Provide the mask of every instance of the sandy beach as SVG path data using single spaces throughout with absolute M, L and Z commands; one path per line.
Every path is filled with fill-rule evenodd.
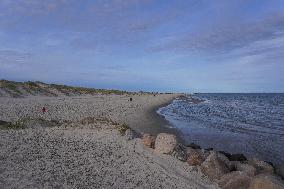
M 79 121 L 85 117 L 106 118 L 119 123 L 125 123 L 138 132 L 142 133 L 146 132 L 155 135 L 161 132 L 173 133 L 177 134 L 177 130 L 169 127 L 169 123 L 155 112 L 159 108 L 157 107 L 163 106 L 171 102 L 176 97 L 182 94 L 166 94 L 154 95 L 150 94 L 130 95 L 97 95 L 89 95 L 83 96 L 65 97 L 67 96 L 55 97 L 32 96 L 24 98 L 10 98 L 4 97 L 0 98 L 0 116 L 2 120 L 9 121 L 14 121 L 19 119 L 28 117 L 33 118 L 43 118 L 48 120 L 73 121 Z M 47 112 L 42 116 L 41 108 L 46 106 Z M 131 97 L 133 100 L 129 101 Z
M 168 128 L 165 121 L 154 112 L 157 107 L 167 104 L 180 94 L 163 94 L 159 95 L 145 94 L 138 95 L 102 95 L 67 97 L 40 97 L 12 98 L 4 97 L 0 98 L 0 120 L 9 121 L 15 121 L 19 119 L 29 117 L 33 119 L 56 120 L 60 122 L 60 126 L 46 127 L 39 124 L 29 128 L 16 130 L 8 129 L 0 130 L 0 144 L 1 148 L 0 163 L 0 188 L 7 188 L 123 188 L 216 188 L 219 187 L 201 173 L 200 169 L 188 166 L 186 162 L 180 161 L 172 156 L 155 153 L 153 149 L 143 146 L 140 138 L 129 140 L 120 134 L 113 122 L 125 123 L 137 132 L 142 133 L 146 132 L 154 135 L 161 132 L 176 133 L 176 130 Z M 88 125 L 82 125 L 79 121 L 86 117 L 93 117 L 99 119 L 93 123 Z M 43 116 L 40 110 L 43 106 L 47 108 L 47 112 Z M 113 121 L 99 121 L 105 119 Z M 134 101 L 129 101 L 130 96 Z

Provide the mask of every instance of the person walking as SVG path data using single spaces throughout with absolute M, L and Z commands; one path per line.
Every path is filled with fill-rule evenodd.
M 42 109 L 42 113 L 45 114 L 46 110 L 46 108 L 44 106 Z

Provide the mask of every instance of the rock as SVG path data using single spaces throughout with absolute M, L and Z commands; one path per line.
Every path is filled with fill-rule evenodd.
M 186 152 L 189 156 L 191 153 L 195 153 L 200 150 L 189 147 L 186 147 Z
M 191 151 L 188 150 L 188 153 L 187 162 L 189 166 L 196 166 L 200 165 L 204 162 L 205 158 L 203 158 L 203 157 L 199 150 L 193 149 L 189 150 Z
M 204 160 L 200 154 L 190 154 L 192 155 L 188 156 L 187 161 L 188 165 L 191 166 L 200 166 Z
M 194 143 L 191 143 L 186 146 L 189 147 L 193 149 L 200 149 L 202 148 L 198 145 Z
M 207 157 L 210 155 L 210 151 L 208 151 L 204 149 L 197 150 L 200 152 L 200 153 L 204 160 L 208 158 Z
M 246 189 L 250 186 L 251 178 L 245 173 L 241 171 L 234 171 L 229 173 L 228 173 L 222 176 L 218 182 L 219 186 L 223 189 Z
M 155 144 L 155 137 L 149 134 L 144 134 L 142 137 L 142 141 L 143 145 L 151 148 L 154 148 Z
M 216 152 L 216 153 L 218 157 L 227 167 L 230 171 L 233 171 L 235 168 L 234 164 L 232 163 L 234 162 L 229 161 L 229 159 L 224 155 L 218 152 Z
M 210 155 L 210 151 L 208 151 L 204 149 L 195 149 L 188 147 L 187 148 L 187 154 L 189 155 L 193 153 L 197 153 L 202 156 L 203 161 Z
M 250 189 L 282 189 L 284 188 L 284 184 L 282 179 L 276 176 L 268 174 L 261 174 L 259 175 L 258 175 L 253 179 L 249 188 Z
M 242 154 L 232 154 L 230 158 L 228 159 L 231 161 L 238 161 L 242 162 L 247 161 L 247 158 Z
M 202 172 L 210 178 L 213 179 L 218 179 L 223 175 L 229 172 L 230 170 L 229 168 L 224 161 L 225 160 L 220 159 L 220 155 L 219 157 L 216 152 L 212 151 L 210 155 L 207 158 L 201 165 L 201 168 Z M 225 155 L 224 157 L 226 158 Z
M 126 140 L 131 140 L 138 137 L 138 133 L 131 129 L 127 129 L 125 132 L 124 137 Z
M 272 162 L 268 161 L 263 161 L 269 164 L 273 167 L 274 166 Z
M 159 135 L 158 133 L 155 143 L 155 151 L 162 154 L 171 154 L 177 146 L 177 140 L 175 135 L 164 133 L 160 133 Z
M 230 160 L 230 159 L 232 155 L 230 153 L 223 151 L 217 151 L 220 153 L 224 155 Z
M 187 158 L 186 147 L 180 144 L 178 144 L 176 148 L 174 150 L 171 155 L 183 162 L 187 161 Z
M 231 161 L 238 161 L 243 162 L 247 160 L 247 158 L 242 154 L 231 154 L 227 152 L 223 151 L 217 151 L 220 153 L 224 155 Z
M 274 169 L 273 166 L 263 161 L 259 160 L 255 158 L 248 160 L 248 164 L 254 166 L 256 168 L 257 174 L 266 173 L 272 174 L 274 173 Z
M 243 163 L 236 161 L 234 165 L 235 165 L 236 172 L 237 171 L 241 171 L 245 173 L 249 176 L 254 176 L 256 173 L 256 168 L 251 165 Z
M 95 123 L 95 119 L 92 117 L 88 117 L 84 118 L 79 122 L 84 125 L 91 124 Z
M 276 165 L 274 166 L 275 170 L 275 173 L 281 177 L 282 177 L 283 180 L 284 178 L 284 166 L 282 165 Z
M 205 150 L 209 151 L 213 151 L 215 149 L 211 148 L 206 148 Z

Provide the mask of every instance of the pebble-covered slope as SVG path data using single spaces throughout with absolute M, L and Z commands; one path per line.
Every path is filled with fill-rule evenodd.
M 141 143 L 141 139 L 126 140 L 113 126 L 105 123 L 96 123 L 88 126 L 73 124 L 66 126 L 37 129 L 9 130 L 0 130 L 0 188 L 72 188 L 176 188 L 216 188 L 207 179 L 202 177 L 198 171 L 187 166 L 185 162 L 182 162 L 170 156 L 160 156 L 151 149 L 143 147 Z

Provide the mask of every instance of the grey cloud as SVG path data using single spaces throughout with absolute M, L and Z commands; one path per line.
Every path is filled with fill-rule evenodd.
M 226 53 L 229 51 L 239 48 L 244 47 L 250 44 L 259 40 L 267 39 L 271 39 L 278 36 L 278 32 L 284 32 L 284 13 L 279 14 L 272 15 L 260 21 L 244 23 L 237 21 L 232 20 L 232 23 L 215 28 L 206 28 L 206 30 L 194 33 L 192 32 L 181 34 L 181 36 L 176 36 L 174 40 L 171 41 L 164 44 L 163 43 L 158 46 L 152 47 L 152 50 L 157 51 L 172 51 L 183 52 L 212 53 Z
M 14 1 L 0 2 L 0 13 L 2 9 L 3 16 L 0 15 L 0 29 L 8 32 L 12 31 L 23 32 L 31 32 L 39 33 L 43 28 L 46 30 L 63 30 L 72 32 L 95 33 L 99 35 L 98 39 L 105 41 L 130 43 L 136 41 L 139 39 L 137 35 L 143 36 L 148 31 L 159 26 L 164 23 L 168 22 L 169 20 L 174 19 L 176 15 L 176 11 L 166 10 L 154 11 L 149 8 L 156 1 L 150 0 L 109 0 L 87 1 L 83 3 L 75 0 L 65 1 L 67 0 L 50 0 L 52 1 L 36 0 L 27 1 L 21 0 L 16 0 Z M 95 40 L 95 43 L 90 43 L 83 37 L 78 37 L 73 43 L 74 45 L 90 47 L 94 47 L 93 44 L 97 44 L 99 41 Z

